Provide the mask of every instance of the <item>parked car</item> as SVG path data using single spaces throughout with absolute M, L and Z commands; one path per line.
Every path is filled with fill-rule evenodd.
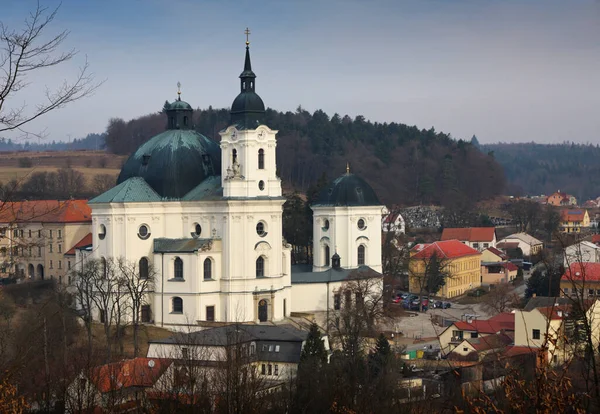
M 395 303 L 399 303 L 403 300 L 399 297 L 397 297 L 393 299 L 392 302 Z
M 447 309 L 451 307 L 451 303 L 449 302 L 436 301 L 434 305 L 435 308 L 443 309 Z

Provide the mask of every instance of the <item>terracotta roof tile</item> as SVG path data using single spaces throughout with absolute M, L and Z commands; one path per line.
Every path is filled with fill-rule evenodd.
M 515 335 L 510 335 L 503 332 L 498 333 L 486 336 L 481 336 L 477 338 L 468 338 L 467 341 L 478 352 L 505 347 L 513 343 L 514 338 L 512 337 Z
M 495 227 L 474 227 L 472 228 L 444 228 L 442 234 L 441 239 L 442 241 L 449 240 L 454 240 L 454 239 L 462 241 L 479 242 L 489 242 L 493 241 L 495 233 Z
M 149 358 L 141 357 L 137 358 L 104 365 L 92 369 L 91 374 L 89 379 L 101 393 L 132 387 L 152 387 L 173 361 L 169 359 Z
M 36 200 L 34 201 L 12 202 L 0 203 L 0 223 L 26 223 L 30 222 L 41 223 L 68 223 L 91 222 L 91 209 L 88 205 L 86 200 L 68 200 L 64 201 L 54 200 Z
M 565 209 L 567 210 L 561 210 L 561 221 L 566 222 L 564 221 L 575 222 L 582 222 L 584 219 L 586 210 L 571 210 Z
M 561 280 L 570 281 L 600 281 L 600 263 L 586 262 L 577 262 L 571 264 L 565 272 L 561 278 Z
M 505 356 L 511 357 L 514 356 L 535 353 L 539 352 L 540 348 L 525 346 L 509 346 L 503 354 Z
M 64 254 L 67 255 L 75 255 L 75 251 L 76 249 L 92 245 L 92 233 L 89 233 Z
M 474 320 L 470 323 L 462 321 L 455 322 L 454 325 L 458 329 L 466 331 L 474 331 L 489 334 L 494 334 L 503 330 L 510 331 L 514 331 L 515 327 L 515 315 L 512 313 L 501 313 L 487 320 Z
M 410 251 L 414 254 L 410 258 L 422 259 L 429 258 L 435 253 L 440 257 L 450 259 L 467 256 L 476 255 L 481 255 L 481 253 L 457 240 L 448 240 L 446 241 L 440 241 L 427 244 L 418 244 Z
M 492 253 L 498 256 L 502 259 L 507 259 L 508 257 L 505 253 L 498 249 L 494 247 L 490 247 L 485 250 L 487 250 Z

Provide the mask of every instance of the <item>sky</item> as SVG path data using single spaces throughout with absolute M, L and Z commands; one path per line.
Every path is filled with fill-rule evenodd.
M 257 75 L 256 88 L 267 106 L 280 111 L 294 111 L 299 105 L 311 112 L 321 108 L 330 115 L 362 115 L 371 121 L 404 123 L 427 129 L 432 128 L 466 140 L 475 134 L 481 143 L 504 142 L 530 142 L 557 143 L 565 141 L 600 143 L 600 0 L 415 0 L 411 1 L 357 0 L 237 0 L 63 0 L 56 19 L 47 29 L 48 36 L 67 29 L 70 33 L 62 47 L 80 51 L 76 57 L 61 66 L 30 73 L 29 87 L 12 96 L 8 104 L 32 107 L 43 99 L 43 91 L 73 77 L 86 59 L 97 80 L 104 82 L 94 95 L 36 120 L 29 130 L 45 131 L 46 139 L 60 141 L 104 131 L 110 118 L 117 117 L 127 120 L 160 110 L 164 102 L 177 97 L 177 82 L 181 82 L 182 98 L 196 108 L 229 107 L 239 90 L 239 75 L 243 68 L 245 28 L 249 26 L 253 69 Z M 2 0 L 2 24 L 18 30 L 37 1 L 31 0 Z M 39 0 L 50 9 L 60 4 L 55 0 Z

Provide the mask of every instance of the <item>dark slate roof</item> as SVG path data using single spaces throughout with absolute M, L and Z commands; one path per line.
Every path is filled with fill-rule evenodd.
M 344 281 L 351 276 L 358 278 L 365 278 L 375 276 L 383 276 L 368 266 L 362 266 L 352 269 L 347 269 L 343 268 L 337 269 L 330 268 L 327 270 L 319 272 L 306 271 L 300 272 L 295 271 L 294 266 L 292 266 L 291 280 L 292 284 L 320 283 Z
M 526 311 L 530 311 L 536 308 L 545 307 L 551 307 L 555 305 L 567 305 L 573 303 L 572 299 L 564 297 L 545 297 L 539 296 L 530 298 L 526 305 L 524 309 Z
M 160 201 L 161 197 L 140 177 L 132 177 L 93 199 L 88 202 L 89 204 L 98 203 L 123 202 L 147 202 Z
M 377 206 L 381 204 L 375 192 L 368 183 L 358 176 L 348 172 L 335 180 L 321 192 L 317 200 L 313 205 L 316 206 Z
M 190 104 L 186 102 L 179 99 L 169 104 L 169 110 L 192 110 L 192 108 Z
M 169 129 L 145 142 L 131 155 L 124 165 L 116 183 L 120 184 L 133 177 L 143 178 L 147 183 L 162 199 L 180 199 L 208 177 L 220 174 L 221 166 L 221 153 L 219 145 L 215 142 L 193 130 L 185 129 Z
M 265 109 L 263 101 L 258 94 L 252 91 L 244 91 L 239 94 L 232 103 L 231 110 L 231 123 L 236 125 L 238 129 L 255 129 L 260 125 L 264 123 Z
M 233 324 L 190 333 L 178 333 L 168 338 L 149 341 L 150 343 L 188 345 L 209 346 L 226 346 L 238 343 L 256 342 L 257 348 L 257 355 L 260 360 L 279 362 L 299 362 L 302 344 L 308 335 L 307 331 L 300 330 L 291 325 L 257 325 Z M 279 345 L 279 352 L 275 352 L 275 345 Z M 269 351 L 269 345 L 273 345 L 273 350 Z M 263 352 L 263 345 L 267 346 Z
M 216 200 L 219 200 L 223 198 L 223 189 L 221 185 L 221 175 L 217 176 L 212 176 L 207 178 L 183 197 L 182 200 L 187 201 Z
M 182 238 L 180 239 L 158 238 L 154 240 L 154 253 L 194 253 L 211 243 L 211 239 Z

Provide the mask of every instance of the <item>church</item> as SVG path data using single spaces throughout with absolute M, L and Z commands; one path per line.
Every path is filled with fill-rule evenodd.
M 164 110 L 167 116 L 166 130 L 143 143 L 123 165 L 115 187 L 89 201 L 92 211 L 92 257 L 100 260 L 122 258 L 138 266 L 140 277 L 148 277 L 151 270 L 155 284 L 141 316 L 148 322 L 167 327 L 201 324 L 205 322 L 277 322 L 289 317 L 291 312 L 320 312 L 339 304 L 342 283 L 352 274 L 378 278 L 382 287 L 381 264 L 381 219 L 384 209 L 372 188 L 361 178 L 347 171 L 328 186 L 314 205 L 314 263 L 311 267 L 291 265 L 291 246 L 282 237 L 283 196 L 276 163 L 277 132 L 265 124 L 265 105 L 256 91 L 256 76 L 252 69 L 249 44 L 246 40 L 245 63 L 240 77 L 240 92 L 231 105 L 229 126 L 220 132 L 220 144 L 194 131 L 192 106 L 178 97 L 174 102 L 165 104 Z

